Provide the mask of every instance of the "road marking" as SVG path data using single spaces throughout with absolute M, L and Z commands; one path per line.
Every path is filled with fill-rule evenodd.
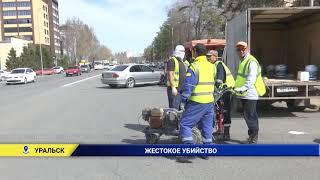
M 84 79 L 77 81 L 67 84 L 66 84 L 61 87 L 68 87 L 73 85 L 76 84 L 89 80 L 100 76 L 102 75 L 97 75 L 95 76 L 94 76 Z
M 297 135 L 301 135 L 310 134 L 306 132 L 292 131 L 287 132 L 290 134 Z

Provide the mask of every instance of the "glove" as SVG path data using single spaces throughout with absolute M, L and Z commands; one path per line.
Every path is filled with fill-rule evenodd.
M 176 87 L 172 87 L 172 94 L 173 96 L 177 96 L 178 95 L 178 91 Z
M 240 96 L 244 94 L 244 93 L 248 90 L 243 87 L 240 88 L 235 88 L 234 90 L 236 94 L 236 95 Z
M 180 103 L 180 109 L 181 111 L 185 111 L 185 103 Z

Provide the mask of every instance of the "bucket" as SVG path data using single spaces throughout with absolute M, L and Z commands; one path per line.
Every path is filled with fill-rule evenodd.
M 317 80 L 318 78 L 317 79 L 318 75 L 318 67 L 315 65 L 308 65 L 305 67 L 305 71 L 309 72 L 310 77 L 308 78 L 311 80 Z
M 269 77 L 273 77 L 275 74 L 275 66 L 273 65 L 268 65 L 266 68 L 266 75 Z
M 288 71 L 288 66 L 284 64 L 279 64 L 281 65 L 276 65 L 275 68 L 275 76 L 278 78 L 283 78 L 287 77 Z

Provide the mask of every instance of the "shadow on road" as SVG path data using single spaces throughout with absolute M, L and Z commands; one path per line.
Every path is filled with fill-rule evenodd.
M 124 127 L 128 129 L 137 131 L 142 132 L 147 126 L 148 125 L 134 124 L 125 124 Z
M 160 87 L 161 89 L 160 88 L 161 92 L 163 87 L 157 85 L 151 84 L 147 84 L 145 85 L 135 85 L 135 87 L 131 88 L 127 88 L 123 86 L 111 87 L 107 85 L 103 86 L 99 86 L 95 88 L 100 89 L 120 89 L 127 90 L 132 89 L 136 90 L 139 89 L 146 90 L 142 88 L 151 87 Z M 165 90 L 164 92 L 166 92 Z
M 282 107 L 267 106 L 265 107 L 258 107 L 257 110 L 258 114 L 260 118 L 272 118 L 289 117 L 296 117 L 298 116 L 294 114 L 294 112 L 289 111 L 288 108 Z M 233 118 L 243 118 L 243 114 L 240 110 L 239 112 L 233 112 L 232 115 Z
M 140 144 L 145 145 L 146 143 L 146 139 L 123 139 L 121 142 L 129 144 Z M 159 144 L 180 144 L 179 141 L 179 139 L 177 138 L 173 138 L 175 137 L 168 139 L 160 139 L 158 143 Z
M 320 144 L 320 139 L 315 139 L 313 142 Z

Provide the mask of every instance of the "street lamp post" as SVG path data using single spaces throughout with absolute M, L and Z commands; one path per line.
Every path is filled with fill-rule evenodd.
M 38 26 L 38 30 L 39 42 L 40 54 L 41 68 L 41 75 L 43 75 L 43 69 L 44 71 L 43 62 L 43 57 L 42 50 L 41 37 L 40 28 L 39 23 L 40 25 L 39 17 L 39 13 L 37 13 Z M 42 10 L 42 8 L 39 8 L 39 10 Z

